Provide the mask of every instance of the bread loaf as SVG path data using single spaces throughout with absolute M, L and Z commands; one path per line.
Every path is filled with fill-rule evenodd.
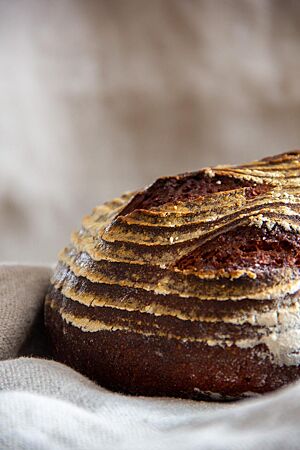
M 56 358 L 85 374 L 105 387 L 132 394 L 159 395 L 193 398 L 231 399 L 270 391 L 297 379 L 300 373 L 300 318 L 299 307 L 300 279 L 300 152 L 295 151 L 240 166 L 219 166 L 181 175 L 161 178 L 141 192 L 125 194 L 94 209 L 91 215 L 84 218 L 81 229 L 72 235 L 71 244 L 62 251 L 45 302 L 45 321 Z

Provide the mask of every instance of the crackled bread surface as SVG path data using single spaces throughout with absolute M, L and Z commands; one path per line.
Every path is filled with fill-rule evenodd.
M 295 151 L 240 166 L 219 166 L 177 176 L 160 178 L 144 191 L 126 194 L 94 209 L 91 215 L 85 217 L 79 231 L 73 233 L 70 245 L 62 251 L 45 302 L 45 318 L 55 357 L 109 388 L 135 394 L 224 399 L 252 395 L 267 392 L 297 379 L 300 373 L 300 317 L 299 306 L 300 278 L 300 152 Z

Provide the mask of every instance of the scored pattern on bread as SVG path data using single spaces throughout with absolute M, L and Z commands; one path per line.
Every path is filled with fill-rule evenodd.
M 300 281 L 300 152 L 296 151 L 238 166 L 219 166 L 173 177 L 161 178 L 142 192 L 130 193 L 96 208 L 84 219 L 80 230 L 72 234 L 71 244 L 62 251 L 45 303 L 45 318 L 57 357 L 105 385 L 130 392 L 195 397 L 210 392 L 232 397 L 270 390 L 298 378 L 300 359 L 300 320 L 299 303 Z M 175 382 L 165 366 L 172 352 L 173 369 L 182 375 L 182 387 L 174 388 Z M 207 358 L 219 358 L 212 370 L 210 383 L 206 382 Z M 128 361 L 119 353 L 118 342 L 124 351 L 130 343 Z M 140 357 L 144 360 L 145 367 L 134 370 Z M 157 378 L 162 372 L 164 381 L 159 389 Z M 257 371 L 251 376 L 246 375 L 247 369 Z M 186 357 L 178 353 L 183 345 Z M 83 342 L 71 342 L 76 338 Z M 168 389 L 172 379 L 173 387 Z

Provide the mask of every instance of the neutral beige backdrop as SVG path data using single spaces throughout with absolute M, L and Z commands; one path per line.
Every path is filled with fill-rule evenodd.
M 161 174 L 180 172 L 213 164 L 245 161 L 300 146 L 300 1 L 234 0 L 161 0 L 106 0 L 0 0 L 0 260 L 45 262 L 54 260 L 59 249 L 67 242 L 70 231 L 78 226 L 81 217 L 97 204 L 124 191 L 142 186 Z

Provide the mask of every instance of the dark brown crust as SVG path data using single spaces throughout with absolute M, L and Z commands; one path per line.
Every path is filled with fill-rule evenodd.
M 194 314 L 199 317 L 204 316 L 213 318 L 217 317 L 221 317 L 225 315 L 234 317 L 240 313 L 248 313 L 254 310 L 255 303 L 255 311 L 260 312 L 272 311 L 282 305 L 290 305 L 296 301 L 298 294 L 288 295 L 282 299 L 265 300 L 255 301 L 250 298 L 246 298 L 237 302 L 229 300 L 222 302 L 218 300 L 200 300 L 197 298 L 189 297 L 188 301 L 183 302 L 181 297 L 177 295 L 163 295 L 141 289 L 114 284 L 94 283 L 83 277 L 76 277 L 74 273 L 67 267 L 60 264 L 54 276 L 53 282 L 63 283 L 71 288 L 79 294 L 91 294 L 96 297 L 107 297 L 121 305 L 126 300 L 131 299 L 132 301 L 144 306 L 152 305 L 154 303 L 172 308 L 177 309 L 187 314 Z
M 169 316 L 156 316 L 134 311 L 128 311 L 105 306 L 99 307 L 90 307 L 71 300 L 55 289 L 51 289 L 48 295 L 48 301 L 52 300 L 52 308 L 61 310 L 59 312 L 75 314 L 77 318 L 89 318 L 89 320 L 100 320 L 103 324 L 114 327 L 119 325 L 128 327 L 147 334 L 152 332 L 154 328 L 165 334 L 175 335 L 179 336 L 183 339 L 199 339 L 203 338 L 210 339 L 217 339 L 220 334 L 225 338 L 231 338 L 234 342 L 235 340 L 256 338 L 262 331 L 260 325 L 253 325 L 246 323 L 242 325 L 220 322 L 204 322 L 184 320 Z
M 157 207 L 170 202 L 178 202 L 191 201 L 194 199 L 219 192 L 227 191 L 243 187 L 248 188 L 246 195 L 250 198 L 265 192 L 269 189 L 269 186 L 263 185 L 253 186 L 253 182 L 245 180 L 241 180 L 226 176 L 221 175 L 213 179 L 206 174 L 204 170 L 194 173 L 181 175 L 174 177 L 169 177 L 161 178 L 156 181 L 147 189 L 142 192 L 137 194 L 126 207 L 119 216 L 123 216 L 129 214 L 135 210 L 145 210 Z
M 238 398 L 243 394 L 247 395 L 263 393 L 280 387 L 297 379 L 300 374 L 300 369 L 296 367 L 281 368 L 273 365 L 266 353 L 266 357 L 262 358 L 260 353 L 266 350 L 262 346 L 258 349 L 241 349 L 234 346 L 225 349 L 221 347 L 212 347 L 199 343 L 185 343 L 157 337 L 146 337 L 134 333 L 118 332 L 103 332 L 91 333 L 83 332 L 65 323 L 57 312 L 46 310 L 46 321 L 51 332 L 51 339 L 56 358 L 106 387 L 110 389 L 135 395 L 149 395 L 170 396 L 195 399 L 214 398 L 210 393 L 222 394 L 215 399 Z
M 45 304 L 45 321 L 56 357 L 105 386 L 123 392 L 146 395 L 168 395 L 177 397 L 226 399 L 267 392 L 300 378 L 300 340 L 297 336 L 300 320 L 299 296 L 300 292 L 300 151 L 285 154 L 236 167 L 228 166 L 203 169 L 197 172 L 159 179 L 142 192 L 128 194 L 98 207 L 84 219 L 80 231 L 73 234 L 70 245 L 62 251 Z
M 183 257 L 176 263 L 176 267 L 182 270 L 190 270 L 196 272 L 200 270 L 215 269 L 219 269 L 223 267 L 225 262 L 228 270 L 246 267 L 255 267 L 255 263 L 261 267 L 266 267 L 270 268 L 279 267 L 300 267 L 300 236 L 294 233 L 285 231 L 276 226 L 271 230 L 262 228 L 260 229 L 251 229 L 248 227 L 244 226 L 220 235 L 215 239 L 208 241 L 208 243 L 198 247 L 191 253 Z
M 229 278 L 214 278 L 208 279 L 199 277 L 197 273 L 190 273 L 184 274 L 180 271 L 162 269 L 156 266 L 148 266 L 137 264 L 125 264 L 122 262 L 114 262 L 105 260 L 99 261 L 95 261 L 86 253 L 76 253 L 72 248 L 68 253 L 76 267 L 82 267 L 95 277 L 100 276 L 106 278 L 110 278 L 116 282 L 112 284 L 120 284 L 124 281 L 136 286 L 148 283 L 157 284 L 166 277 L 168 277 L 168 289 L 173 290 L 179 293 L 184 292 L 189 294 L 189 296 L 197 295 L 197 293 L 205 293 L 208 299 L 212 296 L 220 297 L 220 292 L 224 291 L 233 298 L 240 293 L 241 289 L 246 289 L 249 297 L 260 289 L 266 286 L 272 285 L 280 275 L 280 271 L 273 269 L 271 273 L 266 269 L 259 271 L 257 269 L 256 278 L 250 278 L 247 276 L 241 276 L 236 284 Z M 296 268 L 293 276 L 299 275 L 300 269 Z M 291 279 L 293 274 L 290 274 Z

